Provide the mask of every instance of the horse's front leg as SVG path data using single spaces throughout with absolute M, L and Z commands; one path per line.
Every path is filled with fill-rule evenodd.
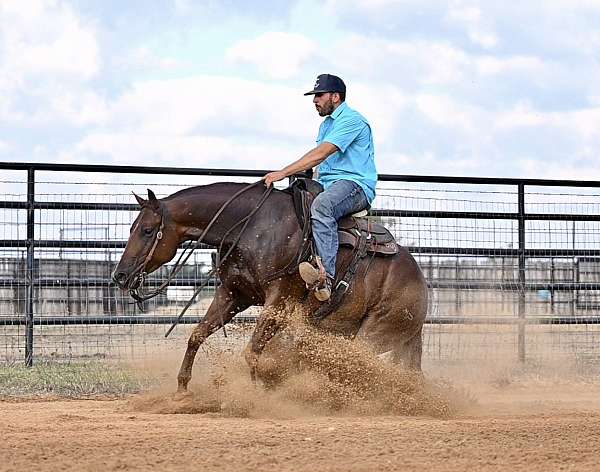
M 257 378 L 257 371 L 259 359 L 265 347 L 268 343 L 284 326 L 284 319 L 282 311 L 272 306 L 262 310 L 258 320 L 249 345 L 246 349 L 245 354 L 245 359 L 249 366 L 251 377 L 254 382 Z
M 225 288 L 222 286 L 217 288 L 215 296 L 204 317 L 194 329 L 189 337 L 187 349 L 178 375 L 178 392 L 185 392 L 191 377 L 192 368 L 196 354 L 201 344 L 211 335 L 220 328 L 229 322 L 236 314 L 250 306 L 250 304 L 243 301 L 233 295 Z

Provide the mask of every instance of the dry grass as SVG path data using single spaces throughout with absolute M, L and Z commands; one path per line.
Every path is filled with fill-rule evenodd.
M 136 373 L 124 365 L 98 362 L 80 362 L 76 363 L 40 363 L 29 368 L 22 365 L 0 366 L 0 398 L 22 397 L 40 397 L 51 396 L 67 398 L 105 397 L 119 398 L 132 393 L 138 393 L 154 384 L 154 380 L 143 373 Z

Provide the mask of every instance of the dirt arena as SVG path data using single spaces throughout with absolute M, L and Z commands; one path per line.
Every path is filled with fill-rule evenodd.
M 479 400 L 479 411 L 446 419 L 388 416 L 354 417 L 232 418 L 214 414 L 156 414 L 137 411 L 129 400 L 109 401 L 50 401 L 0 402 L 0 471 L 115 470 L 324 471 L 424 470 L 433 471 L 476 470 L 578 471 L 597 470 L 600 451 L 600 387 L 579 385 L 557 388 L 540 387 L 499 391 Z
M 178 356 L 164 357 L 135 367 L 151 371 L 162 383 L 150 391 L 120 399 L 67 400 L 59 398 L 7 398 L 0 402 L 0 471 L 118 470 L 297 471 L 377 471 L 381 470 L 472 471 L 598 471 L 600 455 L 600 382 L 589 376 L 584 378 L 565 362 L 548 367 L 472 363 L 445 367 L 431 363 L 425 366 L 426 380 L 398 371 L 396 367 L 370 354 L 359 345 L 347 345 L 345 341 L 312 335 L 301 343 L 302 362 L 310 365 L 309 371 L 292 376 L 275 389 L 265 389 L 250 382 L 247 370 L 238 353 L 213 353 L 206 351 L 200 353 L 190 394 L 179 398 L 173 394 Z

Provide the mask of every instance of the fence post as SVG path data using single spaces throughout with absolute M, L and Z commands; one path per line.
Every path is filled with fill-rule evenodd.
M 34 220 L 35 212 L 34 208 L 35 196 L 35 171 L 33 167 L 29 167 L 27 173 L 27 235 L 26 246 L 27 250 L 26 269 L 26 293 L 25 316 L 25 332 L 26 343 L 25 350 L 25 364 L 30 368 L 33 364 L 33 344 L 34 312 L 34 264 L 35 242 Z
M 572 261 L 572 278 L 576 285 L 577 286 L 580 282 L 580 275 L 579 258 L 573 256 Z M 570 311 L 571 317 L 576 315 L 579 299 L 578 294 L 578 290 L 574 288 L 571 295 Z M 572 223 L 572 248 L 574 253 L 576 247 L 576 223 L 574 220 Z
M 526 357 L 525 346 L 525 300 L 526 268 L 526 264 L 525 249 L 526 245 L 525 236 L 525 200 L 524 183 L 518 184 L 518 241 L 519 247 L 518 270 L 519 277 L 518 280 L 519 293 L 518 312 L 518 358 L 520 362 L 524 362 Z

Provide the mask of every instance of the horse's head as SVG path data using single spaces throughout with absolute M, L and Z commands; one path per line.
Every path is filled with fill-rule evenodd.
M 134 194 L 136 199 L 141 207 L 141 211 L 131 226 L 129 238 L 123 254 L 112 275 L 112 279 L 120 288 L 134 290 L 138 288 L 143 281 L 144 277 L 172 259 L 176 253 L 180 241 L 167 212 L 164 203 L 158 200 L 152 191 L 148 189 L 148 201 Z

